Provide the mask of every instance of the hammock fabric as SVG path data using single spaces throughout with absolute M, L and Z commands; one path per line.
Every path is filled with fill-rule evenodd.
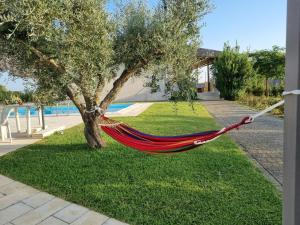
M 234 129 L 237 129 L 241 126 L 252 122 L 251 117 L 247 117 L 243 118 L 240 122 L 224 128 L 220 130 L 215 130 L 198 133 L 184 135 L 178 136 L 156 136 L 148 134 L 143 133 L 137 130 L 132 128 L 125 124 L 111 119 L 104 116 L 102 116 L 100 120 L 104 123 L 99 124 L 103 131 L 114 139 L 122 144 L 140 151 L 147 153 L 157 154 L 160 153 L 174 153 L 187 151 L 197 147 L 201 145 L 214 140 L 221 135 L 226 133 Z

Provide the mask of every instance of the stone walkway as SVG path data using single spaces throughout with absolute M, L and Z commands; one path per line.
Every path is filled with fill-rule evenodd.
M 33 188 L 24 184 L 12 180 L 4 176 L 0 175 L 0 225 L 70 225 L 126 225 L 126 224 L 78 205 L 69 202 Z
M 282 182 L 283 150 L 283 120 L 269 115 L 267 115 L 256 119 L 254 123 L 244 126 L 238 130 L 230 132 L 229 134 L 252 158 L 256 160 L 261 167 L 270 175 L 274 178 L 281 188 Z M 257 112 L 248 108 L 249 107 L 242 106 L 234 102 L 226 101 L 203 101 L 201 102 L 214 117 L 220 125 L 225 126 L 238 122 L 244 116 L 255 114 Z

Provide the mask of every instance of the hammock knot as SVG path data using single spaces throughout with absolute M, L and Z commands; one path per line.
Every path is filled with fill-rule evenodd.
M 246 116 L 248 117 L 243 118 L 241 122 L 240 121 L 240 125 L 249 124 L 253 122 L 254 120 L 255 119 L 251 116 Z
M 97 113 L 101 116 L 103 116 L 105 114 L 105 110 L 100 107 L 96 105 L 95 104 L 94 109 L 87 111 L 87 113 Z

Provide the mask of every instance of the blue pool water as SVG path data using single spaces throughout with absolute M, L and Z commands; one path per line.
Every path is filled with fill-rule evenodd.
M 59 105 L 57 106 L 45 106 L 44 108 L 44 112 L 45 116 L 64 115 L 79 115 L 79 112 L 75 105 Z M 107 112 L 116 112 L 122 109 L 126 108 L 133 104 L 125 103 L 123 104 L 113 104 L 109 106 Z M 26 115 L 27 108 L 20 107 L 19 109 L 18 107 L 18 111 L 21 117 Z M 38 110 L 34 107 L 30 109 L 30 112 L 31 116 L 37 116 L 38 114 Z M 10 116 L 12 117 L 14 116 L 14 112 L 12 112 Z

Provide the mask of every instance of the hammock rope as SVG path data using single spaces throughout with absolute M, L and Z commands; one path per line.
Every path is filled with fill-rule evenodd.
M 276 108 L 284 104 L 284 100 L 283 100 L 253 115 L 247 116 L 245 117 L 239 122 L 223 128 L 219 130 L 214 130 L 203 132 L 183 135 L 177 136 L 157 136 L 149 134 L 144 133 L 135 129 L 124 123 L 116 121 L 103 115 L 104 113 L 99 117 L 101 122 L 99 125 L 103 131 L 114 139 L 122 144 L 140 151 L 151 154 L 168 154 L 173 153 L 184 152 L 190 150 L 199 146 L 217 139 L 222 135 L 234 129 L 237 129 L 244 125 L 252 123 L 257 118 L 262 116 Z M 283 96 L 290 95 L 300 95 L 300 90 L 295 90 L 291 91 L 285 92 L 284 91 Z M 95 111 L 105 111 L 98 107 Z

